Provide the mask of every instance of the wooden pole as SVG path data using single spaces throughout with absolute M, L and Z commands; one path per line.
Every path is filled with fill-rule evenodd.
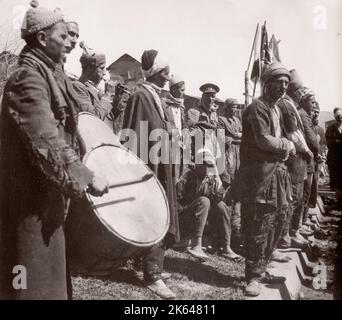
M 248 75 L 251 63 L 252 57 L 254 50 L 255 45 L 257 38 L 257 37 L 259 30 L 259 24 L 258 22 L 256 29 L 254 38 L 251 51 L 250 54 L 247 70 L 245 72 L 245 107 L 246 109 L 249 104 L 249 77 Z

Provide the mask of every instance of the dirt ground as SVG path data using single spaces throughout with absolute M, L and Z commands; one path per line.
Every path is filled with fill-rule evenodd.
M 209 259 L 204 263 L 196 260 L 185 253 L 172 250 L 168 250 L 166 253 L 165 263 L 164 267 L 166 272 L 170 272 L 173 276 L 166 283 L 177 296 L 178 300 L 239 300 L 244 299 L 243 291 L 245 283 L 244 280 L 244 262 L 235 262 L 216 255 L 209 255 Z M 75 275 L 73 278 L 73 299 L 78 300 L 159 300 L 159 297 L 156 296 L 145 287 L 142 277 L 142 272 L 134 269 L 132 263 L 128 262 L 123 266 L 113 271 L 112 275 L 99 277 L 89 277 L 87 278 Z

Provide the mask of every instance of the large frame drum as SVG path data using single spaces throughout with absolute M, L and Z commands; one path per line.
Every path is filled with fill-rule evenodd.
M 101 272 L 117 266 L 128 259 L 142 253 L 163 239 L 169 229 L 169 205 L 163 187 L 148 166 L 134 154 L 120 145 L 104 143 L 90 148 L 92 142 L 83 135 L 80 129 L 81 136 L 88 147 L 88 151 L 83 159 L 83 163 L 91 170 L 105 177 L 110 185 L 109 193 L 101 197 L 96 197 L 86 194 L 86 198 L 78 201 L 73 201 L 67 221 L 67 244 L 69 259 L 73 271 L 91 272 Z M 94 121 L 100 126 L 96 118 L 88 115 L 79 120 L 85 119 L 90 127 Z M 103 128 L 93 133 L 106 132 Z M 101 143 L 98 137 L 95 144 Z M 102 126 L 106 126 L 102 121 Z M 109 136 L 104 136 L 105 140 Z

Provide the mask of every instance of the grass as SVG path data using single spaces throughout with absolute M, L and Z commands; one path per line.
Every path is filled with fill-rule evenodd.
M 185 253 L 172 250 L 166 252 L 164 267 L 165 271 L 171 273 L 172 277 L 166 282 L 170 289 L 177 295 L 177 299 L 182 300 L 235 300 L 244 298 L 243 292 L 244 284 L 244 262 L 234 262 L 216 255 L 209 255 L 209 259 L 205 262 L 200 262 Z M 73 299 L 78 300 L 159 300 L 159 298 L 147 289 L 144 284 L 141 271 L 136 271 L 131 263 L 128 263 L 112 272 L 111 276 L 95 277 L 89 277 L 75 276 L 72 278 L 73 286 Z

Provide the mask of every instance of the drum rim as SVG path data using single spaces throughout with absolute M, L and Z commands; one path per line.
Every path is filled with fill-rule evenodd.
M 170 224 L 170 211 L 169 202 L 167 198 L 166 193 L 162 185 L 157 177 L 153 171 L 134 153 L 123 146 L 120 146 L 107 143 L 104 143 L 95 147 L 94 147 L 85 154 L 82 160 L 83 164 L 86 165 L 86 162 L 92 152 L 101 147 L 113 147 L 121 149 L 129 153 L 130 155 L 135 157 L 140 163 L 144 165 L 147 170 L 152 173 L 161 191 L 162 191 L 163 197 L 166 203 L 167 213 L 167 217 L 166 226 L 161 235 L 157 240 L 152 241 L 143 243 L 134 241 L 135 240 L 128 239 L 117 233 L 114 229 L 110 227 L 108 223 L 100 217 L 98 211 L 95 207 L 90 194 L 86 191 L 86 196 L 89 202 L 92 206 L 93 211 L 95 212 L 96 216 L 102 224 L 108 230 L 111 232 L 121 240 L 122 240 L 138 247 L 146 248 L 148 246 L 156 244 L 160 242 L 164 238 L 168 231 Z M 88 113 L 87 111 L 83 113 Z

